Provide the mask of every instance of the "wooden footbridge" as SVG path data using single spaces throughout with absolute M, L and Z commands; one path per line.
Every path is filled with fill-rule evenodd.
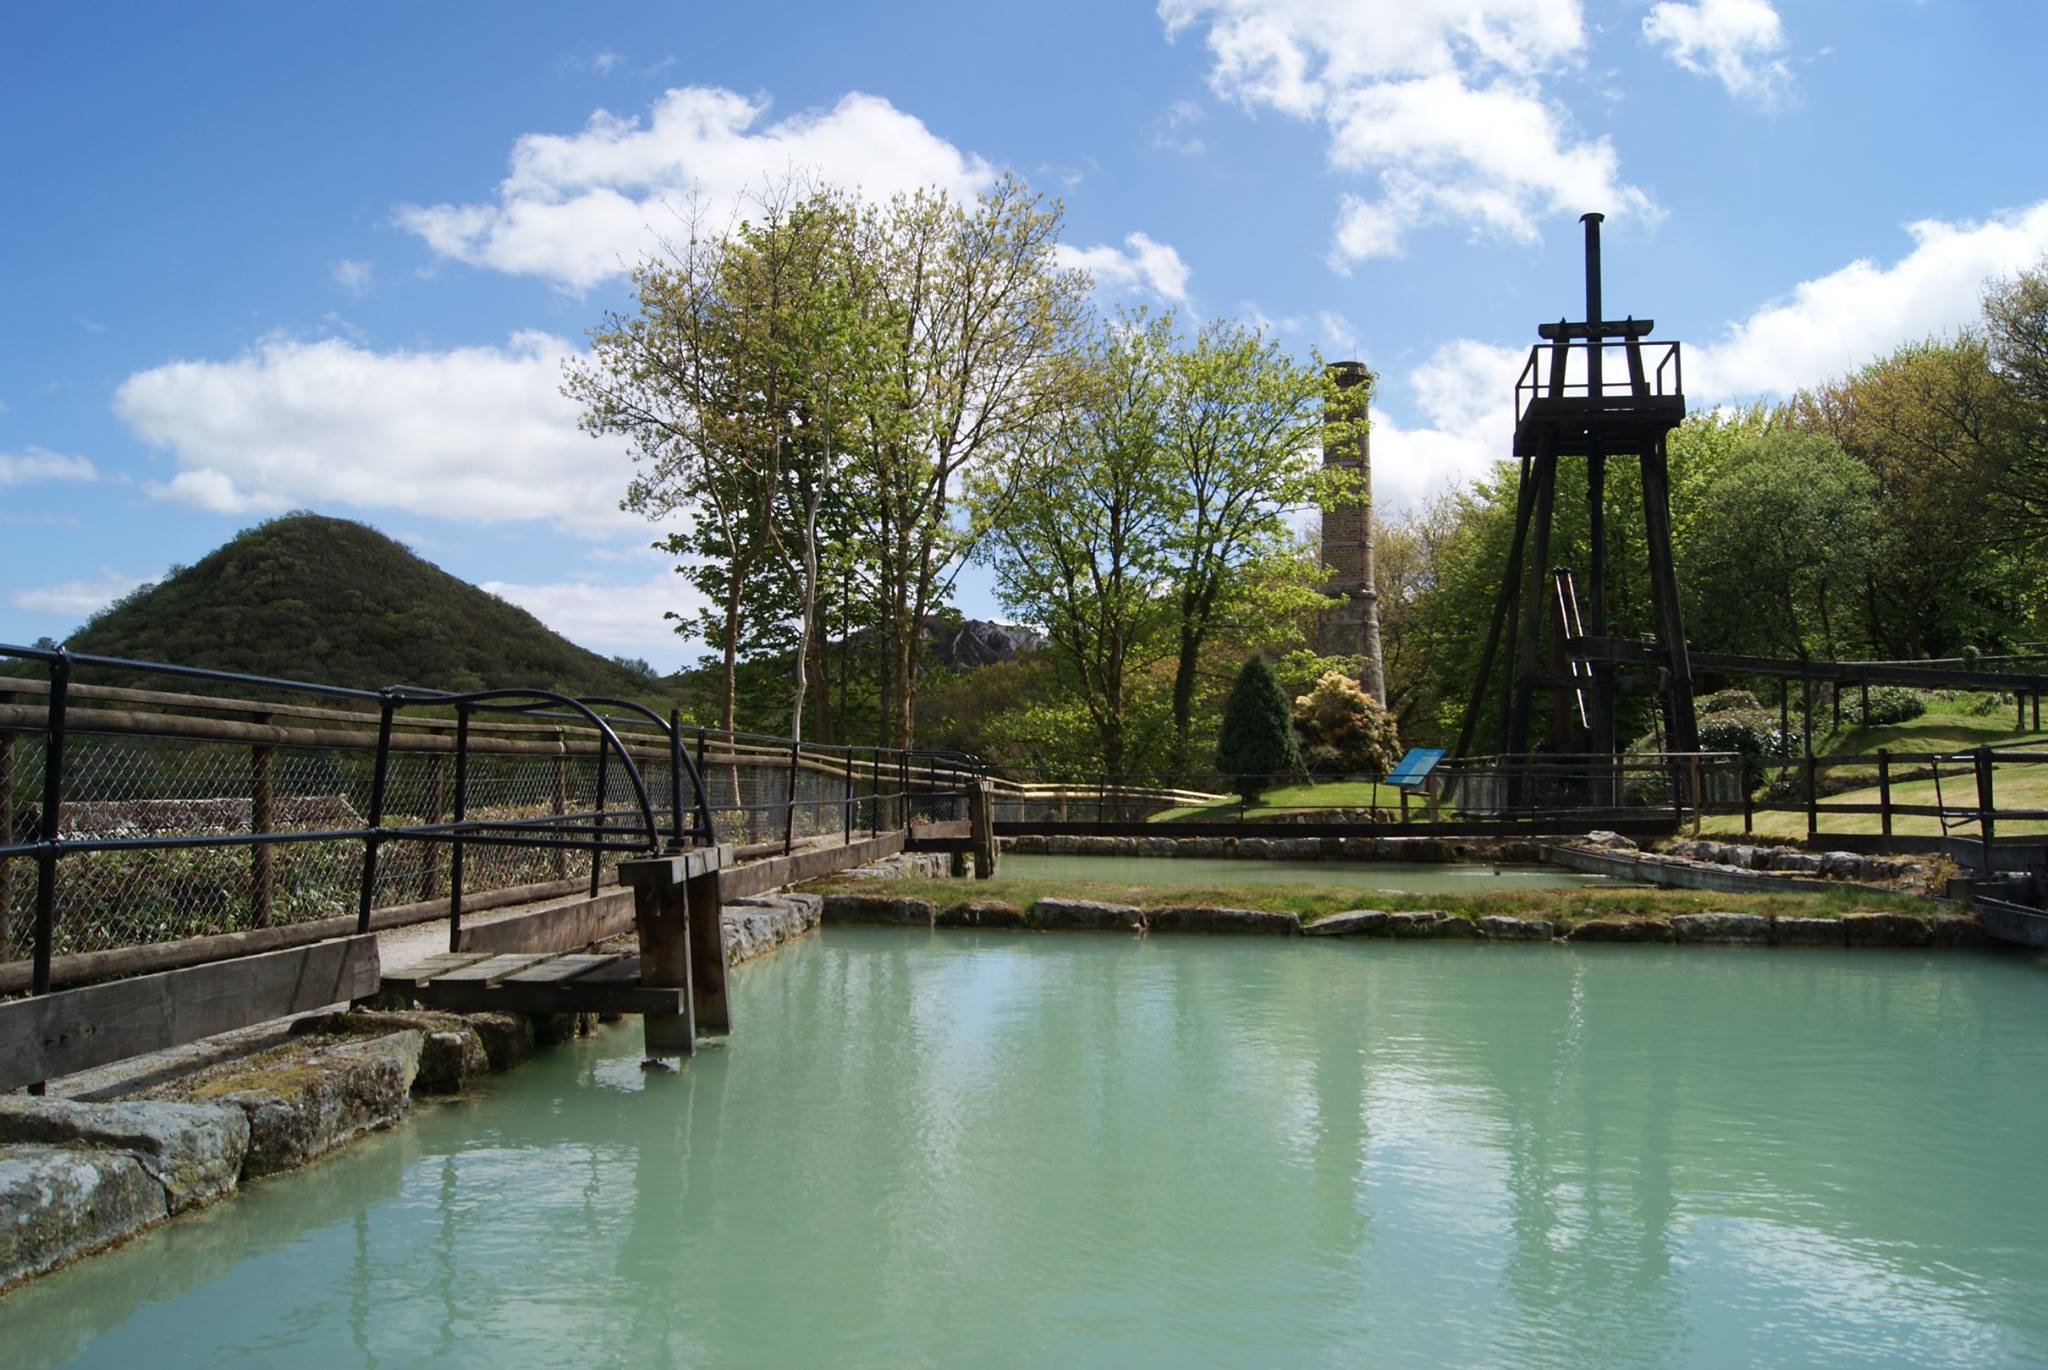
M 633 702 L 518 689 L 451 694 L 400 687 L 368 691 L 1 645 L 0 654 L 46 667 L 46 679 L 0 676 L 0 959 L 8 948 L 13 865 L 33 864 L 33 923 L 26 961 L 0 961 L 0 1090 L 18 1088 L 253 1025 L 392 992 L 435 1009 L 641 1015 L 651 1056 L 689 1055 L 701 1034 L 730 1032 L 723 903 L 921 847 L 974 853 L 978 874 L 992 873 L 995 844 L 986 782 L 958 757 L 807 744 L 694 729 Z M 126 891 L 94 878 L 109 856 L 231 856 L 249 857 L 245 930 L 79 951 L 80 923 Z M 103 798 L 109 783 L 91 768 L 133 736 L 186 748 L 187 771 L 244 747 L 251 761 L 219 799 Z M 359 851 L 354 916 L 277 925 L 279 855 L 314 843 Z M 277 752 L 321 750 L 320 774 L 361 777 L 366 792 L 280 798 Z M 417 965 L 383 967 L 378 930 L 445 919 L 449 951 Z M 477 894 L 467 865 L 483 852 L 553 867 L 557 879 Z M 283 696 L 259 701 L 134 688 L 126 682 L 159 674 Z M 552 769 L 538 802 L 506 805 L 503 792 L 538 765 Z M 463 915 L 522 896 L 539 906 L 483 924 Z M 631 934 L 636 954 L 605 954 L 593 946 Z M 428 897 L 390 905 L 393 879 Z M 589 860 L 589 877 L 562 878 L 574 854 Z M 39 790 L 41 803 L 18 809 L 14 794 Z M 79 682 L 78 673 L 103 673 L 121 684 Z M 720 840 L 720 820 L 752 843 Z M 570 791 L 587 781 L 588 799 L 573 805 Z M 781 839 L 760 840 L 766 815 Z

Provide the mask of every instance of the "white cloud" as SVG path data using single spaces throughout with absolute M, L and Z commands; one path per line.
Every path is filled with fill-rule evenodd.
M 513 146 L 510 171 L 492 203 L 400 207 L 396 220 L 443 256 L 512 274 L 538 276 L 578 291 L 623 273 L 656 245 L 655 233 L 674 230 L 675 216 L 694 201 L 720 227 L 748 197 L 786 175 L 806 175 L 874 197 L 931 186 L 968 197 L 993 181 L 994 169 L 982 158 L 962 151 L 880 97 L 851 92 L 826 111 L 807 111 L 764 125 L 769 103 L 713 87 L 686 87 L 666 91 L 645 121 L 598 110 L 575 135 L 526 133 Z
M 179 471 L 151 493 L 206 509 L 235 512 L 338 503 L 366 509 L 392 509 L 460 521 L 551 520 L 587 532 L 633 523 L 617 506 L 630 477 L 631 459 L 623 443 L 593 440 L 577 429 L 577 406 L 560 393 L 560 368 L 569 344 L 543 333 L 514 334 L 505 347 L 468 347 L 439 352 L 374 352 L 346 340 L 270 338 L 232 361 L 175 361 L 129 376 L 116 391 L 115 409 L 141 439 L 171 452 Z
M 1769 100 L 1790 81 L 1790 71 L 1780 55 L 1786 46 L 1782 22 L 1771 0 L 1659 0 L 1642 21 L 1643 36 L 1685 70 L 1719 79 L 1731 95 Z
M 83 457 L 62 454 L 32 445 L 17 453 L 0 452 L 0 488 L 46 481 L 92 481 L 99 477 L 92 462 Z
M 6 598 L 10 607 L 25 612 L 65 617 L 79 622 L 148 581 L 148 577 L 124 573 L 102 565 L 95 577 L 61 582 L 45 586 L 9 591 Z
M 1420 223 L 1460 223 L 1482 232 L 1528 241 L 1543 217 L 1597 209 L 1615 216 L 1656 217 L 1651 198 L 1622 178 L 1617 154 L 1607 139 L 1579 135 L 1566 111 L 1543 91 L 1546 74 L 1582 59 L 1586 38 L 1579 0 L 1158 0 L 1169 38 L 1200 24 L 1211 58 L 1210 85 L 1251 112 L 1263 108 L 1327 125 L 1333 167 L 1377 180 L 1377 194 L 1343 196 L 1334 235 L 1333 264 L 1399 254 L 1405 233 Z
M 533 613 L 541 622 L 584 646 L 607 653 L 646 656 L 658 666 L 677 666 L 695 650 L 696 639 L 678 636 L 664 612 L 692 615 L 703 606 L 701 598 L 685 578 L 671 571 L 641 581 L 622 583 L 585 581 L 527 584 L 499 581 L 484 582 L 481 588 Z
M 1194 157 L 1203 155 L 1206 151 L 1205 141 L 1192 130 L 1207 119 L 1207 112 L 1193 101 L 1182 99 L 1174 102 L 1155 124 L 1153 139 L 1154 146 L 1186 156 Z
M 370 285 L 374 272 L 373 263 L 344 258 L 336 261 L 330 266 L 330 273 L 336 284 L 353 296 L 360 296 Z
M 1371 435 L 1375 500 L 1394 508 L 1414 508 L 1442 490 L 1465 485 L 1509 453 L 1513 422 L 1513 385 L 1527 358 L 1526 348 L 1506 348 L 1466 339 L 1445 344 L 1406 376 L 1407 387 L 1427 420 L 1427 426 L 1406 427 L 1393 409 L 1375 403 Z
M 1317 314 L 1317 322 L 1321 343 L 1330 360 L 1351 360 L 1359 349 L 1360 340 L 1351 324 L 1340 312 L 1325 309 Z
M 1685 350 L 1685 390 L 1691 408 L 1756 398 L 1784 397 L 1848 372 L 1904 343 L 1953 331 L 1976 320 L 1985 281 L 2036 265 L 2048 254 L 2048 200 L 1980 223 L 1925 221 L 1907 226 L 1914 247 L 1890 266 L 1863 259 L 1796 286 L 1789 294 L 1728 325 L 1718 340 Z M 1440 489 L 1465 484 L 1508 454 L 1513 425 L 1513 386 L 1527 360 L 1527 350 L 1464 339 L 1443 345 L 1403 378 L 1425 422 L 1413 428 L 1402 423 L 1399 408 L 1376 403 L 1372 436 L 1376 493 L 1392 507 L 1409 507 Z
M 1126 235 L 1124 249 L 1105 244 L 1080 249 L 1063 243 L 1056 248 L 1057 261 L 1061 267 L 1086 270 L 1093 276 L 1097 288 L 1112 294 L 1150 294 L 1169 304 L 1184 305 L 1190 301 L 1187 289 L 1190 270 L 1173 246 L 1156 241 L 1140 231 Z
M 1710 401 L 1753 396 L 1784 395 L 1843 374 L 1906 342 L 1955 330 L 1977 318 L 1982 288 L 1988 279 L 2038 264 L 2048 252 L 2048 200 L 1980 223 L 1925 220 L 1906 226 L 1913 248 L 1889 266 L 1865 258 L 1798 285 L 1787 295 L 1730 324 L 1719 340 L 1686 351 L 1686 386 L 1689 398 Z

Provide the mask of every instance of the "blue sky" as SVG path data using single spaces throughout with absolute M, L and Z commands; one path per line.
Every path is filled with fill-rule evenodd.
M 1507 448 L 1510 384 L 1538 320 L 1579 312 L 1579 213 L 1605 210 L 1608 312 L 1647 314 L 1685 342 L 1694 405 L 1782 394 L 1972 316 L 1980 283 L 2048 253 L 2048 165 L 2038 153 L 2048 4 L 1949 0 L 1165 0 L 1156 6 L 271 5 L 14 7 L 0 38 L 0 115 L 10 210 L 0 221 L 0 641 L 62 635 L 110 597 L 203 553 L 268 513 L 301 506 L 373 522 L 456 574 L 493 587 L 584 644 L 673 666 L 696 655 L 661 623 L 680 587 L 616 503 L 630 464 L 620 449 L 581 436 L 554 379 L 674 207 L 694 194 L 716 207 L 792 168 L 874 193 L 931 182 L 965 193 L 1007 169 L 1066 199 L 1071 259 L 1096 270 L 1099 297 L 1265 320 L 1291 348 L 1360 356 L 1382 375 L 1373 445 L 1381 503 L 1400 508 L 1465 479 Z M 992 614 L 985 577 L 969 573 L 961 607 Z

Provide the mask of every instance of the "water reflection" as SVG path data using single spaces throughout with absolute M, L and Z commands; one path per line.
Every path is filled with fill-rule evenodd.
M 548 1055 L 472 1101 L 424 1109 L 412 1126 L 8 1298 L 8 1364 L 517 1364 L 1093 1365 L 2038 1360 L 2048 1355 L 2048 1249 L 2021 1177 L 2048 1125 L 2048 1020 L 2039 968 L 2025 961 L 1911 954 L 1236 942 L 1203 939 L 831 931 L 736 978 L 742 1034 L 672 1074 L 643 1073 L 633 1027 Z

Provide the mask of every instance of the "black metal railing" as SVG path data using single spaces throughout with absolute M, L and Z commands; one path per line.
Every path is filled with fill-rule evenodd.
M 468 895 L 601 887 L 608 867 L 624 856 L 729 841 L 766 851 L 954 814 L 979 763 L 957 755 L 811 743 L 703 728 L 633 700 L 514 688 L 455 693 L 402 686 L 369 690 L 179 665 L 0 645 L 0 658 L 24 663 L 33 674 L 0 672 L 0 962 L 28 960 L 25 989 L 47 991 L 53 958 L 224 932 L 346 918 L 367 931 L 374 908 L 450 921 L 452 946 Z M 197 695 L 136 686 L 196 681 L 221 693 Z M 13 878 L 22 867 L 34 868 L 33 894 Z

